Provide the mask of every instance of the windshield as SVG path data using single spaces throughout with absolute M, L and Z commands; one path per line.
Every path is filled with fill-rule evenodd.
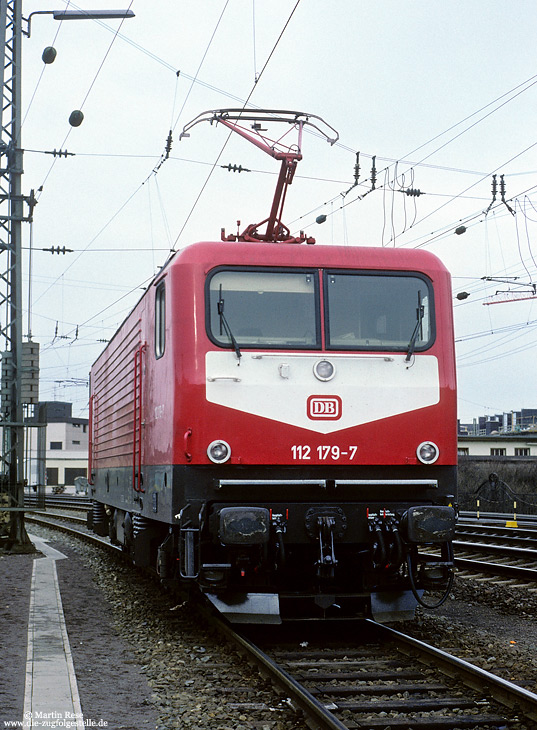
M 219 346 L 234 349 L 238 358 L 242 348 L 322 349 L 369 351 L 398 351 L 410 353 L 430 348 L 434 340 L 432 285 L 425 276 L 405 272 L 325 271 L 321 278 L 318 270 L 266 270 L 244 269 L 217 269 L 209 277 L 207 289 L 207 331 L 212 341 Z M 324 333 L 321 339 L 321 299 L 319 295 L 319 283 L 322 277 L 324 291 Z
M 348 273 L 326 273 L 325 278 L 328 317 L 327 322 L 327 346 L 334 349 L 407 350 L 413 340 L 413 349 L 418 350 L 430 345 L 432 340 L 431 295 L 426 279 L 414 275 L 380 275 L 352 272 Z
M 210 335 L 215 342 L 224 346 L 256 347 L 317 348 L 320 340 L 317 313 L 317 272 L 298 272 L 235 270 L 217 272 L 210 278 L 209 289 Z

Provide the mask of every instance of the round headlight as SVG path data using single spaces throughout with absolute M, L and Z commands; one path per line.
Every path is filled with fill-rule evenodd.
M 438 459 L 439 455 L 439 449 L 437 445 L 432 442 L 428 441 L 420 444 L 417 449 L 417 456 L 420 461 L 425 464 L 432 464 Z
M 231 448 L 228 443 L 222 440 L 215 440 L 208 446 L 207 451 L 208 458 L 214 463 L 219 464 L 226 462 L 231 457 Z
M 319 360 L 314 364 L 313 369 L 314 374 L 319 380 L 324 381 L 328 381 L 332 379 L 335 374 L 335 367 L 330 361 L 326 360 Z

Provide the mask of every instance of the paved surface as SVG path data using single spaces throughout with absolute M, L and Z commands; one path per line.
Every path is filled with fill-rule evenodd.
M 93 550 L 59 534 L 44 542 L 33 538 L 40 552 L 32 554 L 0 553 L 0 730 L 25 727 L 29 730 L 76 728 L 78 709 L 72 702 L 74 693 L 72 668 L 66 668 L 70 652 L 74 664 L 85 728 L 109 730 L 152 730 L 165 727 L 159 720 L 160 711 L 155 704 L 155 690 L 148 683 L 146 665 L 151 656 L 153 644 L 138 657 L 136 634 L 146 635 L 145 616 L 137 617 L 139 628 L 129 622 L 123 634 L 124 607 L 135 601 L 137 587 L 131 583 L 130 570 L 95 558 Z M 62 629 L 62 611 L 59 607 L 54 566 L 57 573 L 65 624 Z M 147 612 L 153 616 L 158 607 L 148 604 Z M 169 608 L 166 604 L 160 611 L 167 617 Z M 42 595 L 47 596 L 48 606 L 40 603 Z M 69 644 L 63 639 L 66 625 Z M 182 687 L 180 676 L 173 679 Z M 25 711 L 33 714 L 23 719 Z M 122 580 L 123 572 L 128 578 L 126 582 Z M 32 619 L 29 609 L 32 600 Z
M 56 567 L 56 561 L 67 557 L 39 538 L 30 536 L 37 548 L 45 557 L 34 560 L 32 578 L 29 615 L 24 707 L 24 729 L 44 727 L 44 720 L 66 721 L 61 725 L 68 727 L 84 726 L 74 667 L 65 623 Z

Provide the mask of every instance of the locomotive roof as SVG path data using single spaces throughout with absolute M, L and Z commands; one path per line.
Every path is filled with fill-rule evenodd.
M 296 266 L 332 268 L 330 267 L 362 268 L 423 271 L 432 276 L 436 273 L 447 271 L 440 259 L 430 252 L 419 249 L 329 245 L 318 245 L 256 242 L 246 243 L 202 241 L 190 245 L 178 251 L 168 263 L 173 266 L 184 264 L 200 264 L 212 267 L 220 265 Z

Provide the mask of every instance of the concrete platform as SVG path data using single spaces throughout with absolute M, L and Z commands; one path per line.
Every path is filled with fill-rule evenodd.
M 56 561 L 67 557 L 50 546 L 47 542 L 30 534 L 30 539 L 45 557 L 34 560 L 32 578 L 29 616 L 23 723 L 24 730 L 54 726 L 54 720 L 57 727 L 84 727 L 83 719 L 75 672 L 65 623 L 56 567 Z

